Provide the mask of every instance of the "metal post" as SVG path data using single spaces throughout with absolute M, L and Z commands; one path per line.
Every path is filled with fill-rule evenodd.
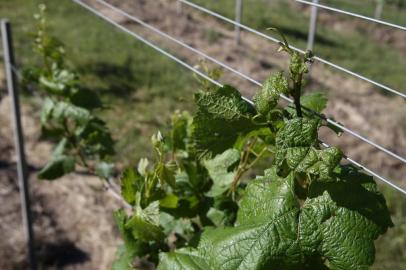
M 16 75 L 12 68 L 15 66 L 11 27 L 9 22 L 5 20 L 1 20 L 1 32 L 3 44 L 5 71 L 8 91 L 11 99 L 11 107 L 12 123 L 14 130 L 15 147 L 17 158 L 17 169 L 20 192 L 22 219 L 27 242 L 29 266 L 31 270 L 36 270 L 37 268 L 35 251 L 34 236 L 32 225 L 32 219 L 30 207 L 29 189 L 27 169 L 24 150 L 24 142 L 20 114 L 19 100 Z
M 235 20 L 237 23 L 241 23 L 242 11 L 242 4 L 243 6 L 242 0 L 236 0 L 235 7 Z M 235 41 L 237 45 L 239 45 L 241 40 L 240 39 L 240 27 L 237 25 L 235 25 Z
M 180 14 L 178 15 L 182 14 L 182 2 L 178 1 L 176 3 L 176 8 L 177 14 Z
M 317 26 L 317 21 L 318 7 L 316 6 L 312 6 L 311 9 L 311 13 L 309 27 L 308 40 L 307 49 L 309 50 L 313 50 L 314 48 L 314 44 Z M 318 0 L 314 0 L 312 1 L 314 4 L 318 4 L 319 2 Z
M 383 9 L 385 1 L 383 0 L 377 0 L 376 6 L 374 14 L 374 18 L 379 20 L 380 19 L 381 19 L 383 11 Z

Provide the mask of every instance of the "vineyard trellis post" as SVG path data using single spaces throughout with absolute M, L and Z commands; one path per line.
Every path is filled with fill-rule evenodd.
M 236 0 L 235 5 L 235 20 L 239 25 L 241 22 L 243 5 L 243 1 L 241 0 Z M 239 45 L 241 41 L 240 38 L 241 29 L 240 28 L 237 24 L 235 27 L 235 41 L 237 45 Z
M 17 160 L 17 167 L 18 181 L 20 192 L 22 217 L 23 225 L 27 243 L 29 265 L 31 270 L 36 270 L 37 268 L 34 238 L 34 234 L 32 224 L 32 216 L 30 206 L 29 188 L 27 166 L 25 156 L 23 132 L 21 121 L 20 106 L 18 93 L 14 54 L 12 38 L 12 32 L 10 23 L 6 20 L 1 20 L 1 35 L 3 43 L 4 61 L 5 74 L 7 82 L 7 86 L 11 102 L 11 119 L 14 132 L 14 137 Z
M 177 14 L 182 14 L 182 2 L 178 1 L 176 1 L 176 10 Z
M 313 50 L 314 48 L 315 37 L 317 28 L 317 24 L 318 8 L 317 6 L 312 6 L 311 8 L 311 12 L 309 24 L 309 29 L 308 38 L 307 49 L 309 50 Z M 311 1 L 315 4 L 319 4 L 319 0 L 313 0 Z

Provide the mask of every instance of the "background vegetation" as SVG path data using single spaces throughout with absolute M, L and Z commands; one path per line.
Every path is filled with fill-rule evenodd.
M 31 39 L 28 34 L 33 30 L 32 15 L 39 3 L 45 2 L 49 9 L 49 19 L 54 34 L 66 44 L 68 59 L 84 74 L 82 78 L 87 87 L 100 93 L 104 101 L 109 105 L 110 109 L 101 115 L 107 122 L 118 142 L 117 157 L 123 164 L 135 164 L 139 157 L 150 155 L 148 143 L 150 135 L 168 124 L 171 113 L 176 109 L 190 109 L 192 96 L 190 90 L 195 88 L 196 83 L 191 73 L 186 71 L 168 59 L 137 41 L 113 28 L 69 0 L 50 1 L 28 0 L 0 0 L 0 18 L 8 17 L 13 24 L 17 63 L 21 67 L 35 62 L 31 47 Z M 406 64 L 403 51 L 372 38 L 369 30 L 360 23 L 354 21 L 355 28 L 334 30 L 327 25 L 319 24 L 318 34 L 315 51 L 320 56 L 398 89 L 404 89 Z M 286 1 L 247 0 L 243 18 L 243 22 L 257 29 L 263 29 L 271 25 L 279 28 L 286 33 L 292 44 L 301 48 L 306 48 L 308 17 L 304 11 L 299 13 Z M 377 242 L 377 261 L 373 269 L 401 269 L 406 263 L 406 226 L 406 200 L 394 191 L 382 186 L 393 215 L 395 227 Z M 374 10 L 373 0 L 355 1 L 328 0 L 322 2 L 371 16 Z M 234 10 L 234 0 L 210 1 L 196 0 L 196 2 L 211 8 L 231 18 Z M 390 5 L 384 9 L 383 18 L 402 25 L 406 24 L 406 10 Z M 35 104 L 35 100 L 28 96 L 23 101 Z M 269 6 L 265 13 L 263 7 L 264 3 Z

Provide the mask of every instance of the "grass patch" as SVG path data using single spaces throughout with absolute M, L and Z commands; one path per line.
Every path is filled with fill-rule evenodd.
M 109 109 L 100 113 L 107 122 L 117 141 L 117 155 L 116 159 L 125 164 L 135 164 L 141 156 L 150 156 L 149 139 L 153 133 L 168 126 L 172 112 L 176 109 L 189 109 L 192 103 L 193 90 L 197 85 L 191 73 L 159 53 L 110 25 L 69 0 L 50 1 L 0 0 L 0 16 L 8 18 L 12 23 L 17 62 L 20 67 L 26 67 L 34 65 L 38 60 L 33 52 L 31 47 L 32 41 L 29 33 L 33 31 L 34 23 L 33 14 L 37 9 L 38 3 L 45 3 L 48 9 L 47 13 L 52 34 L 56 36 L 66 45 L 68 64 L 80 71 L 82 83 L 87 87 L 98 92 Z

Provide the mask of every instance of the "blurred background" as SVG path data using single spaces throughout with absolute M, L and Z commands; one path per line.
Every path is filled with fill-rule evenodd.
M 150 156 L 149 137 L 159 129 L 164 132 L 168 126 L 172 112 L 176 110 L 193 110 L 193 93 L 198 89 L 198 82 L 191 72 L 130 36 L 122 32 L 70 0 L 0 0 L 0 17 L 9 19 L 12 26 L 17 66 L 22 69 L 39 62 L 32 50 L 33 14 L 37 12 L 39 3 L 46 4 L 51 33 L 65 43 L 68 62 L 81 73 L 81 83 L 100 94 L 109 109 L 99 113 L 107 123 L 117 141 L 117 154 L 114 158 L 120 168 L 137 164 L 140 157 Z M 77 174 L 70 175 L 57 182 L 36 181 L 35 173 L 48 161 L 53 145 L 41 138 L 39 120 L 40 100 L 26 89 L 22 89 L 22 117 L 29 168 L 37 252 L 41 269 L 110 269 L 120 239 L 111 215 L 120 205 L 104 191 L 99 180 L 93 177 Z M 214 18 L 173 0 L 107 0 L 111 4 L 233 67 L 259 81 L 264 80 L 270 73 L 287 67 L 287 56 L 277 52 L 278 45 L 246 31 L 241 31 L 240 42 L 236 44 L 234 26 Z M 406 94 L 406 31 L 319 8 L 313 52 L 318 56 Z M 406 104 L 404 98 L 316 61 L 306 84 L 306 91 L 323 91 L 329 98 L 326 115 L 401 156 L 406 156 Z M 4 66 L 0 66 L 0 269 L 26 269 L 27 265 L 15 165 L 13 137 L 10 121 L 10 102 L 5 85 Z M 241 23 L 272 36 L 265 28 L 276 27 L 284 33 L 292 45 L 302 49 L 307 47 L 311 6 L 292 0 L 243 0 Z M 376 262 L 372 269 L 406 269 L 406 196 L 380 183 L 380 188 L 387 198 L 395 225 L 387 234 L 377 240 Z M 406 165 L 345 132 L 340 139 L 330 133 L 323 133 L 323 140 L 343 148 L 346 154 L 406 189 Z M 319 3 L 406 27 L 406 0 L 320 0 Z M 172 42 L 162 38 L 95 0 L 85 2 L 116 22 L 139 34 L 192 65 L 201 63 L 199 57 Z M 193 0 L 192 2 L 212 10 L 231 19 L 235 18 L 235 0 Z M 258 88 L 246 80 L 224 70 L 220 81 L 235 86 L 248 96 L 252 96 Z

